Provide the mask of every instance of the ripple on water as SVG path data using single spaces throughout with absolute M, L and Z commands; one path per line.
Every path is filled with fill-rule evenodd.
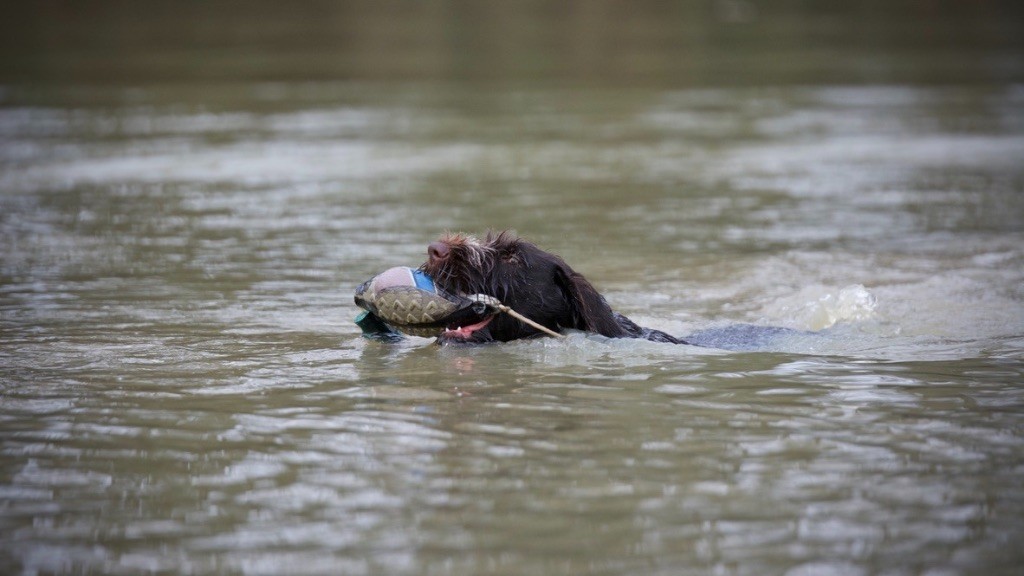
M 302 88 L 255 87 L 273 106 L 217 111 L 160 105 L 56 109 L 10 106 L 0 109 L 0 245 L 0 412 L 2 571 L 42 572 L 365 573 L 722 572 L 829 574 L 1008 571 L 1018 566 L 1022 508 L 1022 317 L 1019 167 L 1020 90 L 887 88 L 708 90 L 600 95 L 541 90 L 380 91 L 353 100 L 350 88 L 314 86 L 328 97 L 301 97 Z M 355 285 L 388 265 L 421 263 L 424 243 L 447 227 L 474 230 L 510 226 L 568 258 L 623 314 L 679 336 L 740 322 L 808 331 L 746 353 L 581 335 L 482 347 L 442 348 L 415 338 L 391 346 L 360 339 L 350 298 Z

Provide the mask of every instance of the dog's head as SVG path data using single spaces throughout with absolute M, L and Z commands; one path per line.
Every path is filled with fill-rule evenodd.
M 574 271 L 560 258 L 506 231 L 499 233 L 489 232 L 482 241 L 464 234 L 447 234 L 427 247 L 428 259 L 421 267 L 441 289 L 454 294 L 467 295 L 482 294 L 494 297 L 520 314 L 552 330 L 569 328 L 599 333 L 613 338 L 626 335 L 605 300 L 584 277 Z M 481 316 L 477 322 L 463 326 L 450 326 L 440 338 L 441 342 L 473 342 L 506 341 L 537 336 L 539 331 L 505 313 L 494 316 Z

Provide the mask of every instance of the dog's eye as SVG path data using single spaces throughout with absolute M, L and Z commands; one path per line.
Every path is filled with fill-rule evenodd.
M 519 252 L 515 250 L 507 250 L 502 253 L 501 256 L 502 261 L 509 264 L 517 264 L 521 262 L 521 258 Z

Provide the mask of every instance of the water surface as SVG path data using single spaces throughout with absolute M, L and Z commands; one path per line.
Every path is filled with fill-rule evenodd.
M 628 19 L 615 3 L 568 4 L 582 11 L 548 12 L 533 3 L 513 17 L 489 2 L 476 11 L 427 1 L 410 14 L 345 2 L 334 12 L 289 15 L 257 2 L 259 18 L 209 8 L 193 21 L 173 10 L 54 13 L 26 8 L 25 28 L 7 26 L 0 110 L 0 570 L 8 573 L 433 574 L 1013 574 L 1024 559 L 1024 81 L 1002 6 L 924 14 L 868 5 L 852 14 L 826 3 L 817 9 L 721 2 L 666 11 L 643 4 Z M 604 293 L 613 307 L 646 325 L 679 335 L 742 321 L 806 331 L 760 351 L 742 353 L 587 336 L 446 349 L 415 337 L 392 346 L 363 339 L 354 323 L 354 286 L 387 267 L 422 263 L 426 245 L 444 230 L 481 231 L 511 228 L 569 261 Z

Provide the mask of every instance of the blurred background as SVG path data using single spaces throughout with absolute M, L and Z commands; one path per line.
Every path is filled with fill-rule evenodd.
M 533 84 L 675 87 L 833 84 L 996 83 L 1021 79 L 1022 7 L 1016 2 L 980 1 L 862 2 L 777 0 L 621 1 L 510 2 L 417 0 L 399 1 L 311 1 L 293 5 L 277 2 L 144 2 L 112 1 L 8 3 L 3 9 L 3 60 L 0 72 L 6 83 L 52 85 L 130 85 L 210 83 L 380 81 L 395 82 Z

